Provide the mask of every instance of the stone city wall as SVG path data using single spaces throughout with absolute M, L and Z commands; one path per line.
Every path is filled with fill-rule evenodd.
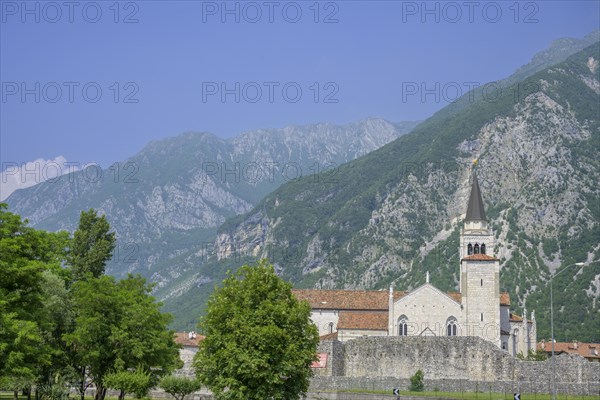
M 321 390 L 352 389 L 387 390 L 396 387 L 405 390 L 409 387 L 409 379 L 419 369 L 424 372 L 426 390 L 455 391 L 551 393 L 552 361 L 519 361 L 489 342 L 477 337 L 366 337 L 343 343 L 332 341 L 321 342 L 319 352 L 329 353 L 327 368 L 316 369 L 311 385 L 311 391 Z M 600 363 L 590 362 L 579 356 L 563 354 L 556 356 L 556 384 L 558 393 L 598 395 L 600 390 Z

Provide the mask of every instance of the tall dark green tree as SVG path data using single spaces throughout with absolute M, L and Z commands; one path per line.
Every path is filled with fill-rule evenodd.
M 198 379 L 208 386 L 218 400 L 260 400 L 269 399 L 288 400 L 299 399 L 308 389 L 311 373 L 311 363 L 315 361 L 318 338 L 317 328 L 310 320 L 310 306 L 305 302 L 299 302 L 291 292 L 291 285 L 275 275 L 274 268 L 264 259 L 257 266 L 242 266 L 235 274 L 230 274 L 223 282 L 222 287 L 215 290 L 208 303 L 207 314 L 201 320 L 200 327 L 206 337 L 200 344 L 200 348 L 194 360 L 194 365 Z
M 104 274 L 106 263 L 112 258 L 112 254 L 115 247 L 115 233 L 110 231 L 110 225 L 104 215 L 98 217 L 97 210 L 91 209 L 88 211 L 82 211 L 80 217 L 79 225 L 74 235 L 68 258 L 68 262 L 72 270 L 73 280 L 76 281 L 99 277 Z

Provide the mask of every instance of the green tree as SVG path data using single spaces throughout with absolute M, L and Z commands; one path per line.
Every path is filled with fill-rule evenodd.
M 206 337 L 201 343 L 194 360 L 194 365 L 198 379 L 208 386 L 218 400 L 276 399 L 285 400 L 299 399 L 307 391 L 311 374 L 311 363 L 316 360 L 316 349 L 318 342 L 318 331 L 310 319 L 310 307 L 308 303 L 298 301 L 291 292 L 291 285 L 275 275 L 274 267 L 263 259 L 257 266 L 245 265 L 225 279 L 221 288 L 216 288 L 208 303 L 207 312 L 200 322 L 200 327 Z
M 133 394 L 139 399 L 147 395 L 148 392 L 152 385 L 151 374 L 142 368 L 139 368 L 134 371 L 120 371 L 107 374 L 105 378 L 105 383 L 106 387 L 121 391 L 120 392 L 119 397 L 120 400 L 124 399 L 126 394 Z
M 160 386 L 165 392 L 170 394 L 177 400 L 183 400 L 185 396 L 190 394 L 200 389 L 202 384 L 197 380 L 185 377 L 167 376 L 160 381 Z
M 48 328 L 51 322 L 44 310 L 44 297 L 45 277 L 49 272 L 61 274 L 61 264 L 65 258 L 70 236 L 66 232 L 50 233 L 29 227 L 26 220 L 22 220 L 19 215 L 8 212 L 6 204 L 0 203 L 0 277 L 0 380 L 5 387 L 26 389 L 43 374 L 43 369 L 52 364 L 54 348 L 48 338 Z
M 91 277 L 97 278 L 104 274 L 106 264 L 112 257 L 112 253 L 115 246 L 115 232 L 110 232 L 110 226 L 105 216 L 99 216 L 93 208 L 88 211 L 82 211 L 80 217 L 78 228 L 75 232 L 68 257 L 68 262 L 72 269 L 73 279 L 76 281 L 87 279 Z
M 74 329 L 74 315 L 71 295 L 66 286 L 67 281 L 49 270 L 42 272 L 42 296 L 44 300 L 41 311 L 42 316 L 40 325 L 44 333 L 45 341 L 50 347 L 50 355 L 51 359 L 50 364 L 41 368 L 40 384 L 52 389 L 50 393 L 55 393 L 59 385 L 55 381 L 59 378 L 64 385 L 70 381 L 75 382 L 76 374 L 71 367 L 68 348 L 62 336 Z
M 415 374 L 410 378 L 410 382 L 411 382 L 409 390 L 413 392 L 422 392 L 424 389 L 424 374 L 422 370 L 417 370 Z
M 16 399 L 18 390 L 29 388 L 37 376 L 40 366 L 48 365 L 50 361 L 49 352 L 44 345 L 39 327 L 34 321 L 20 319 L 16 312 L 9 312 L 5 301 L 0 301 L 0 388 L 12 390 Z
M 134 368 L 143 368 L 151 372 L 154 377 L 166 375 L 181 365 L 178 348 L 173 339 L 174 332 L 166 328 L 172 316 L 160 312 L 160 305 L 149 293 L 152 288 L 142 277 L 129 275 L 126 279 L 118 282 L 112 277 L 104 276 L 77 282 L 72 286 L 74 306 L 76 315 L 74 332 L 65 335 L 66 341 L 75 354 L 75 362 L 80 372 L 80 381 L 82 389 L 87 374 L 97 388 L 96 399 L 103 400 L 106 391 L 105 378 L 109 373 Z

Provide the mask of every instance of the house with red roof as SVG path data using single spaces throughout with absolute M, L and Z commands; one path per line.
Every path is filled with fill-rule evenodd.
M 581 356 L 592 362 L 600 362 L 600 343 L 584 343 L 576 341 L 570 342 L 554 342 L 554 351 L 555 355 L 562 354 L 573 354 Z M 538 350 L 544 350 L 550 357 L 552 353 L 552 340 L 542 340 L 538 345 Z

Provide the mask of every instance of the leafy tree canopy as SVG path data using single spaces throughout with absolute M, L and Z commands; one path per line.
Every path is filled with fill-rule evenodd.
M 307 391 L 311 374 L 310 364 L 316 359 L 316 349 L 318 342 L 318 331 L 310 319 L 310 307 L 308 303 L 298 301 L 291 292 L 291 285 L 277 276 L 272 265 L 263 259 L 255 266 L 244 265 L 234 274 L 229 274 L 221 287 L 216 289 L 208 302 L 207 313 L 201 320 L 200 327 L 206 337 L 200 344 L 199 352 L 195 356 L 194 365 L 198 378 L 207 385 L 219 400 L 275 399 L 288 400 L 297 399 Z
M 67 232 L 52 233 L 33 229 L 18 215 L 8 212 L 6 204 L 0 204 L 0 334 L 0 386 L 15 391 L 29 388 L 36 383 L 58 396 L 76 381 L 83 397 L 89 376 L 97 387 L 97 399 L 104 399 L 106 375 L 111 374 L 109 381 L 135 394 L 143 393 L 141 388 L 147 374 L 148 385 L 156 383 L 159 377 L 169 373 L 180 366 L 178 347 L 173 340 L 173 332 L 167 328 L 172 316 L 160 313 L 160 306 L 150 294 L 152 287 L 140 276 L 131 276 L 119 282 L 104 274 L 104 265 L 111 256 L 115 243 L 115 236 L 104 216 L 98 217 L 93 209 L 82 213 L 79 227 L 72 240 Z M 72 269 L 63 268 L 67 260 Z M 136 372 L 128 374 L 134 367 Z
M 152 374 L 161 376 L 169 373 L 180 365 L 178 348 L 173 339 L 174 332 L 166 328 L 172 316 L 160 313 L 160 306 L 150 294 L 151 288 L 142 277 L 129 275 L 127 279 L 118 282 L 112 277 L 104 275 L 98 278 L 93 278 L 75 283 L 72 288 L 76 315 L 74 332 L 65 335 L 66 342 L 76 350 L 79 364 L 88 367 L 90 376 L 96 385 L 102 399 L 107 374 L 141 366 L 152 371 Z
M 0 380 L 3 386 L 11 388 L 26 387 L 38 376 L 42 368 L 51 364 L 52 359 L 51 354 L 52 350 L 43 333 L 49 322 L 44 310 L 44 300 L 43 291 L 46 273 L 51 271 L 63 275 L 61 265 L 65 258 L 69 242 L 68 232 L 51 233 L 33 229 L 18 215 L 8 212 L 6 204 L 0 202 L 0 278 Z

